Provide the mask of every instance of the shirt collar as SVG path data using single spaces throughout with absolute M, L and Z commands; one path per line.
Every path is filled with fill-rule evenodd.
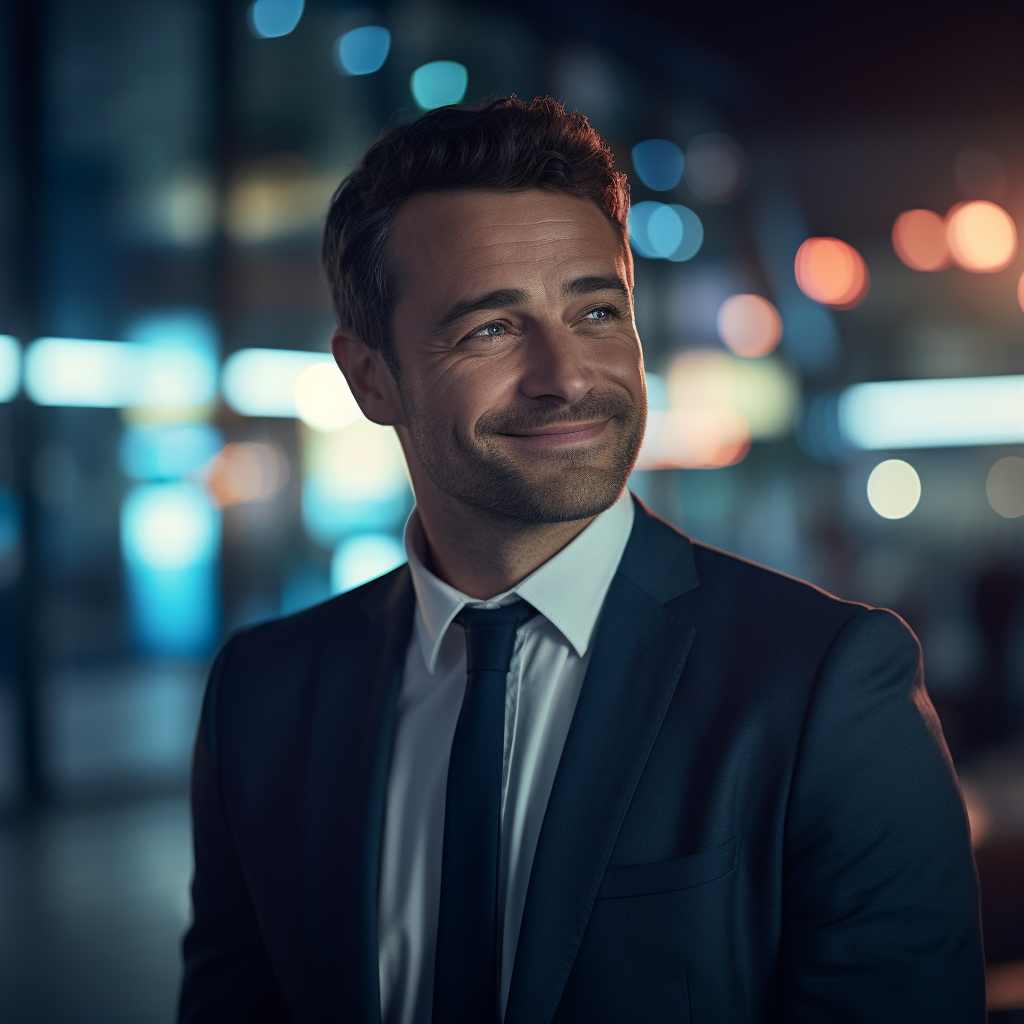
M 410 516 L 405 531 L 405 545 L 417 600 L 416 627 L 428 672 L 434 672 L 441 645 L 450 624 L 464 606 L 498 607 L 520 598 L 530 603 L 559 630 L 581 658 L 590 647 L 603 601 L 627 543 L 633 526 L 634 506 L 628 490 L 624 490 L 617 502 L 597 517 L 568 545 L 510 590 L 487 601 L 474 600 L 441 580 L 424 565 L 425 539 L 416 508 Z

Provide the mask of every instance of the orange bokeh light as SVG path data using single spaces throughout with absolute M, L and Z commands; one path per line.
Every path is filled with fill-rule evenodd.
M 1017 292 L 1018 301 L 1023 311 L 1024 309 L 1024 273 L 1018 281 Z
M 900 214 L 894 223 L 892 231 L 892 241 L 895 252 L 908 267 L 915 270 L 929 272 L 939 271 L 949 266 L 952 259 L 949 249 L 946 224 L 943 218 L 933 211 L 925 209 L 913 209 Z
M 770 301 L 756 294 L 738 294 L 730 297 L 724 301 L 717 314 L 717 329 L 722 342 L 737 355 L 749 358 L 763 357 L 775 349 L 782 335 L 782 321 L 777 309 Z
M 269 444 L 249 442 L 228 443 L 203 469 L 207 491 L 214 505 L 220 508 L 251 502 L 266 501 L 280 493 L 288 483 L 289 467 L 284 452 Z
M 989 273 L 1001 271 L 1013 260 L 1017 249 L 1017 235 L 1014 223 L 1008 213 L 995 203 L 982 200 L 958 203 L 948 213 L 946 219 L 948 244 L 954 260 L 961 268 L 974 273 Z
M 868 293 L 870 282 L 867 266 L 859 253 L 850 245 L 836 238 L 828 237 L 812 237 L 803 242 L 796 255 L 794 269 L 797 282 L 802 291 L 813 300 L 836 309 L 850 309 L 861 303 Z

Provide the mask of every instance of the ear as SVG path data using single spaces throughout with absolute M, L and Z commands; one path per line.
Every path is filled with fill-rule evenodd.
M 354 396 L 364 415 L 373 422 L 383 425 L 404 426 L 404 413 L 397 384 L 391 371 L 381 353 L 367 345 L 357 334 L 346 328 L 337 328 L 331 338 L 332 353 Z

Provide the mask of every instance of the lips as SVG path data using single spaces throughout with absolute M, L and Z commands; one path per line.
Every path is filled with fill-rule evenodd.
M 514 432 L 507 432 L 504 436 L 513 438 L 518 442 L 533 446 L 559 446 L 592 439 L 600 435 L 611 421 L 611 418 L 589 423 L 560 423 Z

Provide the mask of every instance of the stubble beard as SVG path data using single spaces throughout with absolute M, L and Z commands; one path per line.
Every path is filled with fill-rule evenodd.
M 638 455 L 643 438 L 646 416 L 623 391 L 588 394 L 574 405 L 554 411 L 538 403 L 536 407 L 488 413 L 477 421 L 471 437 L 460 432 L 457 427 L 437 424 L 408 393 L 402 397 L 413 452 L 433 484 L 446 495 L 497 520 L 524 525 L 573 521 L 594 517 L 609 508 L 619 496 Z M 514 459 L 501 449 L 500 436 L 520 430 L 563 423 L 596 422 L 611 420 L 600 443 L 583 448 L 551 449 Z M 530 473 L 531 464 L 544 470 Z

